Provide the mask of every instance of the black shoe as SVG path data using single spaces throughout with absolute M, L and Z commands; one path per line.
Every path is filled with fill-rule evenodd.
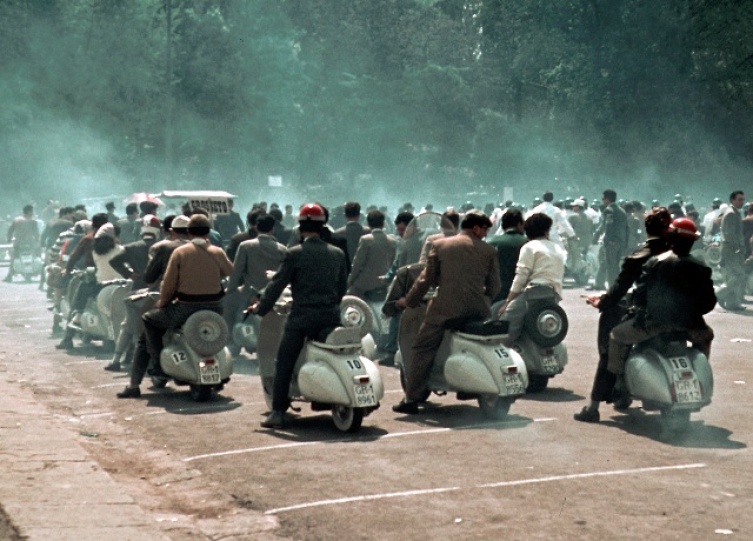
M 395 365 L 394 354 L 388 354 L 384 357 L 378 361 L 380 366 L 394 367 Z
M 410 414 L 418 414 L 419 411 L 417 402 L 407 400 L 403 399 L 401 402 L 393 406 L 392 410 L 397 413 Z
M 287 427 L 287 417 L 286 413 L 281 411 L 273 410 L 261 424 L 262 428 L 275 429 L 281 429 Z
M 140 387 L 126 387 L 124 390 L 116 394 L 117 398 L 121 399 L 130 398 L 140 398 L 141 396 Z
M 63 350 L 69 350 L 74 348 L 74 346 L 73 342 L 71 338 L 64 338 L 60 343 L 55 346 L 56 349 Z
M 120 363 L 118 362 L 112 362 L 104 367 L 104 370 L 112 372 L 120 372 L 121 368 Z
M 582 411 L 573 415 L 574 419 L 578 421 L 590 423 L 598 423 L 600 420 L 600 415 L 598 410 L 592 410 L 587 407 L 583 407 Z

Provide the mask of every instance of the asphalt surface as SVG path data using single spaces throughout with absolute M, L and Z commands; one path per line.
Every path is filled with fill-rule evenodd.
M 128 376 L 103 371 L 109 357 L 96 342 L 67 353 L 53 349 L 58 340 L 49 336 L 52 317 L 36 284 L 0 284 L 0 504 L 20 533 L 30 539 L 169 539 L 173 540 L 328 539 L 640 539 L 701 540 L 722 537 L 753 539 L 753 521 L 748 512 L 753 496 L 753 469 L 749 444 L 753 430 L 750 412 L 752 316 L 716 309 L 707 319 L 717 333 L 712 352 L 715 381 L 714 403 L 692 416 L 691 430 L 682 438 L 663 442 L 657 416 L 634 405 L 626 415 L 603 406 L 601 424 L 576 423 L 572 417 L 587 401 L 595 365 L 596 310 L 585 305 L 582 289 L 567 289 L 563 305 L 570 317 L 569 366 L 544 392 L 517 400 L 505 421 L 489 423 L 482 418 L 476 403 L 435 396 L 424 414 L 416 416 L 395 415 L 390 408 L 402 398 L 397 370 L 381 368 L 387 392 L 381 409 L 365 419 L 361 431 L 353 435 L 337 432 L 328 413 L 313 412 L 305 405 L 293 424 L 282 432 L 260 429 L 265 410 L 256 361 L 248 356 L 236 363 L 236 374 L 219 397 L 206 404 L 193 403 L 184 388 L 150 389 L 145 381 L 140 400 L 116 400 Z

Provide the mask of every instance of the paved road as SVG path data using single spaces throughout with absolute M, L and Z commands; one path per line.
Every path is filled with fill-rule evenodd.
M 661 442 L 657 416 L 633 407 L 627 415 L 604 409 L 600 425 L 586 425 L 572 421 L 572 415 L 584 405 L 593 376 L 596 311 L 583 302 L 581 289 L 567 290 L 563 304 L 570 317 L 569 366 L 544 393 L 517 400 L 505 422 L 484 422 L 475 403 L 461 403 L 451 397 L 433 397 L 427 414 L 411 417 L 396 415 L 389 408 L 401 398 L 398 372 L 382 368 L 387 391 L 382 408 L 364 420 L 363 430 L 352 436 L 337 432 L 328 416 L 304 409 L 296 423 L 283 433 L 259 429 L 265 409 L 255 362 L 251 357 L 236 363 L 236 375 L 219 398 L 205 405 L 193 403 L 183 389 L 152 390 L 143 385 L 141 400 L 117 400 L 114 394 L 125 385 L 127 375 L 102 371 L 109 357 L 90 345 L 70 354 L 58 352 L 48 334 L 51 318 L 35 285 L 1 284 L 0 365 L 0 389 L 10 385 L 44 407 L 50 424 L 64 428 L 91 467 L 105 475 L 124 500 L 109 505 L 127 507 L 136 517 L 128 524 L 174 540 L 221 539 L 426 539 L 455 537 L 465 539 L 708 539 L 727 534 L 739 539 L 753 539 L 753 520 L 747 512 L 753 497 L 753 470 L 749 444 L 753 430 L 749 414 L 753 328 L 749 316 L 716 311 L 708 318 L 717 335 L 712 355 L 715 377 L 715 402 L 693 417 L 692 431 L 680 441 Z M 25 517 L 14 512 L 14 494 L 3 491 L 0 501 L 23 532 Z

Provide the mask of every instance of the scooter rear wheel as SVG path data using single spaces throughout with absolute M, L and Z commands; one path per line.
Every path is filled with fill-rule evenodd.
M 478 402 L 483 415 L 488 419 L 495 420 L 503 420 L 508 414 L 512 401 L 501 397 L 497 395 L 485 394 L 478 398 Z
M 355 408 L 344 406 L 334 406 L 332 409 L 332 415 L 333 421 L 337 429 L 343 432 L 354 432 L 360 429 L 363 420 L 364 414 L 363 408 Z

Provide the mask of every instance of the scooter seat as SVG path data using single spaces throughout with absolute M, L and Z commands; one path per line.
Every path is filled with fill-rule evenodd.
M 461 326 L 457 331 L 467 334 L 477 336 L 494 336 L 507 334 L 509 327 L 509 322 L 500 320 L 489 320 L 487 321 L 470 321 Z
M 326 348 L 337 347 L 341 347 L 347 345 L 360 345 L 361 338 L 360 333 L 360 329 L 355 327 L 337 327 L 328 334 L 324 342 L 318 341 L 312 341 L 318 346 Z

